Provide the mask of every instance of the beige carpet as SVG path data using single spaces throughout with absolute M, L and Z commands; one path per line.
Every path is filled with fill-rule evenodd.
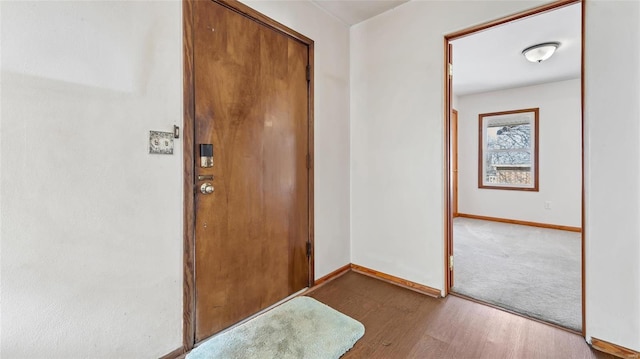
M 462 218 L 454 218 L 454 284 L 453 291 L 474 298 L 532 317 L 580 331 L 582 326 L 581 289 L 581 233 Z

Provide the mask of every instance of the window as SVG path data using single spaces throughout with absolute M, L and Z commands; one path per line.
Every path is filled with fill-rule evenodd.
M 538 108 L 527 109 L 483 114 L 479 115 L 479 169 L 478 188 L 484 188 L 514 190 L 538 191 Z

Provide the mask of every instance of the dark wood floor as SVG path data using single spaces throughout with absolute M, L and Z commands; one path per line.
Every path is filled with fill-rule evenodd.
M 365 334 L 343 358 L 495 358 L 611 358 L 615 357 L 591 349 L 580 336 L 500 310 L 453 296 L 442 299 L 436 299 L 372 278 L 353 272 L 349 272 L 311 292 L 310 296 L 360 321 L 365 327 Z

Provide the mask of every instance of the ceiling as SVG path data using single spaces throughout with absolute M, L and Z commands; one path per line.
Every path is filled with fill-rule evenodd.
M 315 4 L 334 16 L 344 23 L 349 26 L 353 25 L 392 9 L 410 0 L 310 0 Z
M 580 77 L 581 68 L 581 4 L 579 3 L 552 11 L 505 24 L 485 31 L 452 41 L 453 47 L 453 92 L 457 96 L 564 80 Z M 556 41 L 561 43 L 555 54 L 549 59 L 540 63 L 532 63 L 527 61 L 522 54 L 522 50 L 533 45 L 552 41 Z
M 452 41 L 454 56 L 453 92 L 457 96 L 564 80 L 580 77 L 581 67 L 581 3 L 572 5 L 512 22 Z M 390 10 L 410 0 L 310 0 L 315 4 L 334 16 L 347 25 L 351 26 Z M 549 59 L 541 63 L 532 63 L 527 61 L 522 54 L 522 50 L 534 44 L 555 41 L 562 43 L 555 54 Z

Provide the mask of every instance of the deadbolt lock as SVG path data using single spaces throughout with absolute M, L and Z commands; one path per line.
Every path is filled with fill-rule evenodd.
M 204 183 L 200 186 L 200 190 L 202 194 L 210 194 L 214 192 L 214 188 L 212 184 L 207 182 L 208 183 Z

